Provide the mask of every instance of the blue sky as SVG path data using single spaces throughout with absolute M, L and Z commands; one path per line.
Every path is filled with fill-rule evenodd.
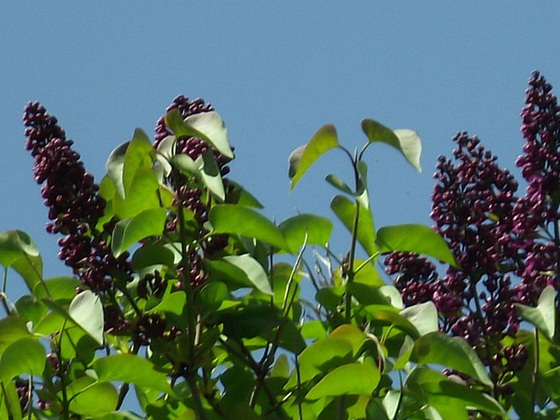
M 394 150 L 379 144 L 367 151 L 374 216 L 378 226 L 408 222 L 429 223 L 432 176 L 438 155 L 450 155 L 453 148 L 451 139 L 459 130 L 480 136 L 485 145 L 499 155 L 501 164 L 511 167 L 522 146 L 519 117 L 530 72 L 538 68 L 560 90 L 560 42 L 557 33 L 560 5 L 554 2 L 305 2 L 87 2 L 2 1 L 0 11 L 0 123 L 1 165 L 0 230 L 21 229 L 31 233 L 44 255 L 46 276 L 69 274 L 68 269 L 56 259 L 58 239 L 45 233 L 46 211 L 32 177 L 32 160 L 23 147 L 22 107 L 29 101 L 40 100 L 58 119 L 98 181 L 103 175 L 106 158 L 113 148 L 130 138 L 136 126 L 152 134 L 155 122 L 178 93 L 212 103 L 226 122 L 237 156 L 230 176 L 250 189 L 265 205 L 267 215 L 280 221 L 299 211 L 330 215 L 329 202 L 335 191 L 322 180 L 331 171 L 348 178 L 349 167 L 342 153 L 334 151 L 324 157 L 304 178 L 294 193 L 290 193 L 286 163 L 290 152 L 311 137 L 323 124 L 332 123 L 337 126 L 341 142 L 351 149 L 361 146 L 366 139 L 359 126 L 362 118 L 373 118 L 393 128 L 413 128 L 423 138 L 422 175 L 415 172 Z M 335 250 L 344 251 L 348 239 L 341 228 L 333 237 Z

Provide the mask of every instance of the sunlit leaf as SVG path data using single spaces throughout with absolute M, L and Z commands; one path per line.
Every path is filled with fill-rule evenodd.
M 25 322 L 21 318 L 14 316 L 8 316 L 0 320 L 0 354 L 2 354 L 6 349 L 9 346 L 13 343 L 21 339 L 30 337 L 30 334 L 27 328 Z
M 11 380 L 9 381 L 0 382 L 0 418 L 4 418 L 12 420 L 22 420 L 22 411 L 19 396 L 14 381 Z
M 457 266 L 455 259 L 447 244 L 441 236 L 431 228 L 427 226 L 416 224 L 405 224 L 401 225 L 389 226 L 380 228 L 377 233 L 377 243 L 382 253 L 395 252 L 412 252 L 433 257 L 441 261 L 448 263 L 453 266 Z
M 247 189 L 236 182 L 228 178 L 228 202 L 242 206 L 262 209 L 264 207 L 253 194 L 250 193 Z
M 375 232 L 373 218 L 370 211 L 359 204 L 359 214 L 357 234 L 358 241 L 362 246 L 368 255 L 371 256 L 377 252 L 377 248 L 375 240 L 376 237 Z M 347 229 L 352 232 L 356 210 L 356 204 L 344 196 L 336 195 L 331 202 L 331 208 Z
M 158 193 L 160 186 L 157 176 L 152 168 L 148 167 L 141 167 L 136 170 L 133 180 L 128 188 L 127 195 L 125 199 L 119 196 L 115 196 L 113 202 L 113 210 L 118 217 L 122 219 L 126 219 L 135 216 L 142 211 L 147 209 L 160 208 L 160 197 Z
M 161 302 L 154 307 L 150 309 L 147 313 L 160 313 L 164 312 L 171 313 L 177 315 L 181 315 L 184 309 L 186 301 L 186 296 L 185 292 L 180 290 L 175 292 L 171 293 L 162 299 Z
M 331 185 L 341 191 L 349 195 L 355 196 L 355 192 L 339 177 L 335 174 L 330 174 L 325 177 L 326 181 Z
M 99 297 L 89 290 L 84 290 L 74 298 L 69 307 L 68 313 L 73 320 L 98 343 L 102 345 L 104 341 L 103 337 L 104 329 L 104 320 L 103 305 Z
M 329 396 L 352 395 L 367 395 L 371 394 L 379 382 L 380 378 L 380 373 L 378 369 L 372 365 L 359 363 L 352 363 L 337 367 L 326 375 L 310 390 L 306 396 L 309 399 L 317 399 Z
M 133 138 L 130 141 L 126 150 L 123 165 L 123 183 L 125 194 L 125 196 L 129 194 L 132 183 L 137 171 L 141 167 L 150 167 L 155 157 L 155 153 L 152 145 L 148 137 L 145 132 L 137 128 L 134 132 Z
M 36 375 L 42 375 L 46 360 L 45 353 L 45 349 L 41 343 L 36 339 L 32 338 L 23 338 L 12 343 L 1 353 L 0 362 L 0 379 L 3 381 L 8 381 L 19 375 L 27 374 Z
M 150 236 L 160 235 L 162 233 L 166 219 L 166 210 L 163 208 L 157 208 L 143 211 L 131 218 L 119 221 L 114 228 L 113 235 L 112 250 L 115 256 L 119 256 L 135 243 Z
M 157 390 L 168 393 L 173 392 L 167 380 L 167 375 L 157 370 L 154 364 L 148 360 L 142 357 L 130 354 L 116 354 L 97 359 L 93 365 L 98 377 L 99 382 L 121 381 L 127 383 L 131 383 L 143 387 Z
M 344 339 L 328 337 L 316 341 L 300 353 L 298 360 L 300 368 L 299 371 L 299 381 L 306 382 L 310 380 L 319 374 L 329 372 L 334 368 L 350 362 L 353 351 L 352 343 Z M 298 373 L 294 371 L 284 389 L 290 389 L 298 384 Z
M 293 190 L 301 178 L 317 159 L 327 151 L 338 146 L 338 141 L 336 129 L 333 125 L 327 124 L 319 129 L 306 145 L 297 149 L 290 155 L 289 162 L 289 176 L 291 180 L 291 189 Z
M 326 246 L 332 232 L 333 226 L 331 221 L 326 218 L 310 214 L 300 214 L 287 219 L 281 223 L 278 227 L 284 235 L 292 253 L 297 253 L 299 249 L 305 242 L 310 245 L 319 245 Z
M 35 286 L 34 293 L 38 299 L 49 298 L 55 301 L 60 301 L 64 303 L 69 303 L 75 297 L 77 288 L 82 284 L 76 277 L 68 277 L 63 276 L 59 277 L 56 277 L 44 280 L 43 284 L 39 284 Z
M 489 377 L 484 365 L 480 360 L 475 351 L 464 339 L 457 337 L 452 337 L 440 332 L 431 332 L 421 337 L 416 341 L 411 358 L 411 360 L 420 364 L 436 364 L 443 365 L 472 376 L 488 386 L 492 386 L 492 382 Z
M 201 180 L 211 193 L 220 201 L 224 201 L 225 197 L 225 191 L 220 169 L 216 161 L 216 159 L 212 151 L 208 150 L 198 159 L 202 159 L 203 163 L 201 174 Z
M 407 129 L 391 130 L 378 122 L 371 119 L 364 119 L 362 122 L 362 129 L 367 136 L 370 142 L 383 142 L 393 147 L 399 151 L 414 168 L 421 172 L 420 159 L 422 148 L 421 140 L 417 133 L 412 130 Z
M 261 241 L 277 247 L 284 250 L 290 250 L 280 229 L 265 217 L 253 210 L 245 207 L 228 204 L 213 205 L 209 213 L 209 220 L 214 229 L 212 233 L 225 233 L 241 235 Z
M 117 408 L 118 401 L 118 393 L 114 386 L 107 382 L 96 383 L 92 378 L 86 377 L 82 377 L 70 385 L 68 391 L 70 402 L 69 408 L 73 413 L 90 416 L 107 413 Z M 72 389 L 77 386 L 82 389 Z M 81 384 L 76 384 L 76 382 L 81 382 Z

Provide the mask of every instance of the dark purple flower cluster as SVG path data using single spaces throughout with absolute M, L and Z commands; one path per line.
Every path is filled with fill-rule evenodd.
M 465 338 L 478 352 L 493 374 L 500 375 L 521 369 L 527 358 L 527 350 L 523 345 L 503 347 L 500 342 L 504 335 L 514 335 L 520 326 L 514 307 L 515 303 L 534 305 L 547 284 L 560 288 L 560 149 L 560 110 L 551 85 L 536 71 L 530 79 L 526 99 L 526 105 L 522 112 L 522 131 L 525 141 L 524 154 L 516 160 L 528 185 L 525 195 L 519 199 L 516 195 L 518 186 L 510 172 L 499 167 L 494 156 L 481 145 L 478 139 L 460 132 L 455 138 L 454 161 L 441 157 L 438 162 L 431 217 L 436 223 L 435 228 L 447 242 L 459 263 L 459 268 L 448 268 L 445 276 L 440 278 L 431 262 L 414 254 L 397 253 L 386 257 L 387 273 L 397 276 L 394 284 L 402 292 L 404 304 L 411 305 L 429 300 L 434 300 L 442 320 L 442 330 Z M 511 275 L 519 281 L 512 285 Z
M 395 285 L 400 291 L 407 306 L 430 300 L 434 302 L 440 316 L 442 331 L 465 338 L 477 351 L 481 358 L 498 376 L 504 374 L 503 369 L 518 365 L 511 361 L 503 362 L 501 340 L 507 334 L 514 334 L 520 325 L 514 308 L 515 292 L 508 274 L 519 261 L 519 248 L 510 235 L 514 227 L 513 213 L 517 200 L 516 193 L 518 186 L 512 175 L 498 166 L 496 157 L 482 146 L 477 138 L 460 132 L 454 139 L 457 145 L 454 151 L 454 160 L 439 157 L 435 177 L 437 181 L 432 197 L 432 218 L 436 224 L 435 228 L 446 241 L 455 255 L 459 268 L 449 267 L 443 277 L 439 276 L 434 265 L 426 259 L 414 254 L 400 253 L 390 255 L 384 260 L 389 274 L 397 275 Z
M 48 216 L 51 221 L 46 226 L 48 233 L 58 233 L 66 235 L 59 240 L 60 251 L 59 256 L 80 278 L 82 282 L 95 291 L 103 291 L 110 287 L 115 274 L 130 277 L 131 269 L 125 254 L 118 258 L 114 258 L 106 241 L 98 236 L 95 227 L 105 208 L 105 202 L 98 193 L 99 188 L 91 174 L 87 173 L 78 153 L 72 149 L 73 142 L 67 139 L 63 130 L 58 126 L 56 118 L 48 114 L 43 106 L 36 102 L 27 104 L 24 113 L 25 135 L 27 136 L 26 147 L 34 158 L 34 174 L 36 182 L 43 185 L 41 192 L 45 205 L 49 208 Z
M 522 174 L 528 185 L 525 196 L 519 200 L 515 213 L 515 231 L 519 237 L 524 238 L 523 247 L 526 254 L 525 263 L 517 272 L 521 279 L 521 283 L 518 287 L 518 300 L 526 304 L 535 304 L 542 290 L 548 285 L 553 285 L 557 290 L 560 286 L 560 234 L 558 224 L 560 220 L 559 206 L 560 202 L 560 109 L 556 97 L 552 92 L 552 87 L 539 72 L 534 72 L 529 82 L 530 86 L 526 93 L 526 104 L 521 114 L 523 124 L 521 129 L 526 143 L 523 148 L 524 154 L 518 158 L 516 163 L 522 170 Z

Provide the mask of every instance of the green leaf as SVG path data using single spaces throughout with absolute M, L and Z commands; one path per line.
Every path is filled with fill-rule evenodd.
M 160 208 L 160 197 L 158 193 L 160 186 L 157 176 L 153 169 L 149 167 L 139 167 L 136 172 L 127 191 L 127 195 L 125 199 L 120 196 L 116 196 L 113 201 L 113 210 L 119 218 L 124 219 L 135 216 L 143 210 L 156 208 Z
M 472 349 L 464 339 L 457 337 L 450 337 L 443 333 L 439 332 L 431 332 L 419 338 L 416 342 L 411 356 L 411 360 L 420 364 L 437 364 L 447 366 L 460 372 L 465 373 L 479 380 L 486 385 L 492 386 L 492 382 L 487 373 L 485 367 L 478 357 L 474 349 Z
M 223 260 L 236 267 L 244 273 L 244 277 L 248 280 L 248 282 L 262 292 L 268 295 L 272 295 L 273 294 L 267 274 L 261 264 L 248 254 L 241 255 L 232 255 L 223 257 Z
M 551 340 L 555 333 L 556 316 L 555 311 L 555 289 L 551 286 L 547 286 L 542 292 L 538 300 L 537 307 L 532 307 L 520 304 L 515 304 L 517 311 L 522 319 L 531 323 L 544 335 Z
M 170 294 L 163 298 L 161 302 L 151 309 L 145 312 L 150 313 L 159 313 L 164 312 L 171 313 L 177 315 L 181 315 L 185 306 L 186 300 L 186 295 L 184 291 L 177 291 Z
M 175 263 L 175 255 L 173 251 L 161 244 L 154 244 L 146 243 L 135 251 L 132 258 L 132 265 L 134 270 L 140 270 L 154 266 L 165 266 L 172 267 Z
M 106 163 L 107 173 L 108 177 L 113 181 L 113 185 L 119 195 L 124 198 L 125 196 L 125 189 L 123 179 L 123 174 L 125 158 L 126 151 L 129 145 L 130 141 L 120 145 L 111 152 Z
M 61 303 L 69 303 L 76 295 L 76 291 L 82 284 L 77 278 L 62 276 L 48 279 L 43 282 L 43 284 L 39 284 L 35 286 L 34 293 L 38 300 L 48 298 L 54 301 L 58 301 Z
M 451 265 L 457 267 L 455 259 L 447 244 L 441 236 L 431 228 L 427 226 L 416 224 L 404 224 L 402 225 L 389 226 L 380 228 L 377 233 L 377 243 L 382 253 L 387 253 L 396 251 L 401 252 L 413 252 L 419 254 L 427 255 L 438 259 Z
M 229 298 L 229 292 L 227 286 L 223 282 L 213 281 L 205 284 L 200 291 L 198 296 L 203 305 L 213 310 L 217 310 L 221 306 L 223 301 Z
M 21 318 L 27 322 L 31 322 L 31 325 L 37 325 L 37 324 L 47 312 L 47 307 L 39 301 L 35 296 L 31 295 L 24 295 L 17 300 L 15 304 L 16 309 L 18 314 Z
M 317 159 L 327 151 L 339 145 L 338 141 L 336 129 L 333 125 L 327 124 L 320 128 L 306 145 L 299 148 L 292 152 L 289 159 L 290 166 L 289 169 L 289 176 L 291 180 L 291 189 L 293 190 L 301 178 Z
M 14 381 L 10 380 L 10 381 L 1 382 L 0 385 L 1 392 L 0 393 L 0 418 L 5 418 L 11 420 L 22 420 L 22 412 L 19 398 L 18 393 L 16 389 Z
M 378 122 L 371 119 L 364 119 L 362 122 L 362 129 L 367 136 L 370 143 L 375 142 L 383 142 L 397 149 L 415 169 L 421 172 L 420 159 L 422 148 L 421 140 L 417 133 L 412 130 L 407 129 L 391 130 Z
M 152 236 L 161 235 L 166 221 L 166 210 L 163 208 L 157 208 L 143 211 L 131 218 L 119 221 L 114 228 L 113 235 L 112 250 L 115 257 L 119 257 L 124 252 L 133 244 L 147 237 Z
M 265 333 L 278 326 L 279 320 L 279 313 L 276 307 L 268 305 L 252 305 L 241 309 L 235 308 L 222 312 L 221 315 L 224 326 L 224 334 L 235 339 L 246 338 L 253 338 Z
M 27 338 L 31 336 L 27 328 L 25 322 L 21 318 L 14 316 L 9 316 L 0 320 L 0 356 L 5 351 L 7 347 L 19 340 L 25 338 Z
M 23 338 L 9 345 L 2 353 L 0 359 L 0 380 L 5 382 L 10 380 L 19 375 L 25 374 L 36 375 L 42 375 L 46 363 L 45 349 L 41 343 L 36 339 L 32 338 Z
M 299 375 L 299 381 L 303 383 L 313 379 L 316 375 L 329 372 L 334 368 L 350 362 L 353 352 L 353 347 L 352 343 L 345 339 L 328 337 L 316 341 L 300 353 L 298 360 L 300 368 Z M 298 380 L 298 374 L 295 370 L 284 388 L 287 389 L 297 386 Z
M 165 117 L 166 123 L 172 130 L 176 137 L 195 137 L 205 141 L 212 145 L 223 155 L 229 158 L 233 159 L 234 155 L 230 147 L 226 127 L 219 114 L 213 111 L 200 113 L 191 115 L 183 120 L 178 110 L 174 109 L 169 112 Z
M 306 396 L 309 399 L 317 399 L 330 396 L 351 395 L 368 395 L 373 392 L 380 380 L 380 373 L 378 369 L 372 365 L 359 363 L 352 363 L 338 367 L 324 377 L 310 390 Z
M 420 334 L 421 336 L 431 332 L 438 331 L 438 314 L 434 303 L 430 301 L 418 304 L 401 310 L 400 315 L 404 317 L 413 324 Z
M 266 218 L 252 209 L 230 204 L 219 204 L 212 207 L 209 213 L 209 220 L 213 228 L 213 233 L 224 233 L 240 235 L 256 239 L 274 246 L 281 249 L 289 251 L 289 247 L 282 233 L 279 228 Z
M 155 158 L 155 153 L 152 145 L 148 137 L 143 130 L 137 128 L 134 132 L 133 139 L 129 142 L 125 153 L 123 165 L 123 174 L 122 174 L 125 196 L 129 194 L 132 183 L 137 171 L 141 167 L 150 167 Z
M 263 209 L 264 207 L 258 200 L 258 199 L 242 186 L 236 182 L 228 178 L 228 202 L 242 206 Z
M 7 268 L 11 267 L 21 275 L 30 291 L 33 291 L 37 283 L 42 282 L 42 260 L 37 247 L 29 235 L 23 231 L 17 230 L 13 230 L 0 233 L 0 264 Z
M 117 408 L 118 400 L 118 393 L 114 386 L 107 382 L 96 383 L 92 378 L 86 377 L 82 377 L 75 381 L 69 385 L 68 394 L 70 402 L 69 408 L 72 412 L 77 414 L 91 416 L 104 414 Z
M 81 327 L 86 332 L 100 345 L 102 345 L 104 340 L 103 336 L 104 330 L 104 316 L 102 303 L 99 297 L 89 290 L 84 290 L 73 299 L 69 306 L 68 313 L 75 323 Z
M 368 256 L 373 256 L 377 251 L 377 247 L 375 241 L 376 235 L 372 216 L 370 211 L 359 204 L 359 215 L 357 235 L 358 242 L 362 245 Z M 331 202 L 331 208 L 347 229 L 352 232 L 356 210 L 356 204 L 351 201 L 347 198 L 340 195 L 336 195 Z
M 311 245 L 319 245 L 326 246 L 332 232 L 333 226 L 331 221 L 326 218 L 310 214 L 300 214 L 287 219 L 281 223 L 278 227 L 285 237 L 290 250 L 294 254 L 298 252 L 300 247 L 306 242 Z
M 97 359 L 94 363 L 93 366 L 98 378 L 98 382 L 103 382 L 120 381 L 126 383 L 131 383 L 138 386 L 174 394 L 167 380 L 166 374 L 157 370 L 154 364 L 142 357 L 130 354 L 116 354 Z
M 330 174 L 325 177 L 326 181 L 331 185 L 337 189 L 349 195 L 354 196 L 355 196 L 355 193 L 341 178 L 334 174 Z
M 330 337 L 338 339 L 342 339 L 349 342 L 352 346 L 355 355 L 357 353 L 366 339 L 367 341 L 367 336 L 362 330 L 355 326 L 350 324 L 343 324 L 335 329 L 330 335 Z

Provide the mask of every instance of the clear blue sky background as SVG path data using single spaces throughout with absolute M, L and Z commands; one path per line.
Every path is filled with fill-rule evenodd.
M 432 224 L 429 218 L 433 170 L 439 154 L 451 155 L 453 134 L 466 130 L 481 137 L 486 146 L 499 155 L 501 164 L 511 167 L 522 146 L 519 115 L 531 70 L 538 69 L 560 89 L 560 42 L 558 36 L 560 5 L 554 2 L 333 2 L 185 2 L 74 2 L 16 1 L 0 0 L 0 123 L 1 165 L 0 230 L 23 229 L 31 234 L 44 254 L 46 276 L 69 274 L 69 270 L 56 259 L 58 238 L 45 234 L 46 211 L 32 177 L 32 160 L 23 147 L 22 109 L 28 101 L 40 100 L 58 119 L 98 181 L 105 172 L 105 160 L 114 147 L 129 139 L 135 127 L 141 127 L 151 134 L 156 121 L 176 95 L 199 96 L 212 103 L 225 120 L 237 155 L 230 176 L 250 189 L 266 205 L 265 214 L 280 221 L 299 211 L 330 215 L 329 202 L 335 191 L 323 181 L 324 174 L 335 172 L 346 178 L 350 169 L 342 153 L 333 150 L 309 173 L 291 195 L 287 175 L 287 157 L 294 148 L 306 142 L 322 124 L 333 123 L 338 129 L 341 141 L 351 149 L 366 141 L 359 124 L 363 118 L 373 118 L 393 128 L 414 128 L 424 140 L 423 174 L 416 173 L 395 151 L 381 144 L 369 149 L 367 156 L 371 178 L 371 194 L 377 226 L 411 222 Z M 336 250 L 343 252 L 348 238 L 340 228 L 334 236 Z

